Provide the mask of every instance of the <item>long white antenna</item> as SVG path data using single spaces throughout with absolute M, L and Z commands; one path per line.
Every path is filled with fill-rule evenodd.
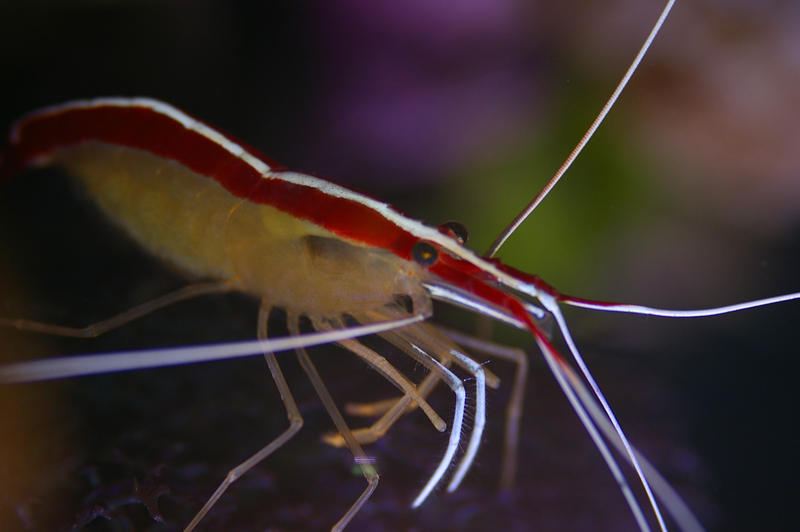
M 642 59 L 650 47 L 653 40 L 659 31 L 674 4 L 675 0 L 668 0 L 660 15 L 630 66 L 601 110 L 583 136 L 553 176 L 539 193 L 505 228 L 498 236 L 484 255 L 492 258 L 510 236 L 527 218 L 538 206 L 555 186 L 580 153 L 615 103 L 621 93 L 638 67 Z
M 276 352 L 329 343 L 390 330 L 406 326 L 424 320 L 425 316 L 421 314 L 402 319 L 328 331 L 307 334 L 301 337 L 289 337 L 173 348 L 151 349 L 111 353 L 96 355 L 84 355 L 43 359 L 0 366 L 0 383 L 14 383 L 31 382 L 132 370 L 161 367 L 249 356 L 266 352 Z
M 666 532 L 667 528 L 653 492 L 647 478 L 627 437 L 621 427 L 613 411 L 590 371 L 578 349 L 567 326 L 566 322 L 555 298 L 550 296 L 541 299 L 545 308 L 551 312 L 556 320 L 559 329 L 574 359 L 595 396 L 601 405 L 624 449 L 624 454 L 633 467 L 646 493 L 661 530 Z
M 589 300 L 567 296 L 560 296 L 558 300 L 571 306 L 599 311 L 646 315 L 677 318 L 690 318 L 716 316 L 794 300 L 800 300 L 800 292 L 787 294 L 723 306 L 703 309 L 683 310 L 662 309 L 640 305 L 606 302 Z

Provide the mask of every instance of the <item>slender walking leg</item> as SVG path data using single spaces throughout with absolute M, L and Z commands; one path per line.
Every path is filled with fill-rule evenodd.
M 226 477 L 185 529 L 185 532 L 191 532 L 198 524 L 232 483 L 283 445 L 297 433 L 304 423 L 298 408 L 276 359 L 274 353 L 264 353 L 270 372 L 286 409 L 289 422 L 289 427 L 271 442 L 249 458 L 229 471 Z M 259 309 L 258 324 L 258 339 L 266 339 L 268 335 L 268 320 L 271 307 L 263 300 Z

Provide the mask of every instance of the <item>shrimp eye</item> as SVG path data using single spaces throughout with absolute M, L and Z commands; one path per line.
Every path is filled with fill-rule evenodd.
M 457 240 L 460 244 L 464 244 L 468 238 L 468 232 L 465 226 L 459 222 L 455 221 L 449 221 L 439 226 L 439 231 Z
M 438 252 L 434 246 L 425 241 L 419 241 L 412 247 L 412 257 L 417 263 L 423 266 L 431 266 L 438 260 Z

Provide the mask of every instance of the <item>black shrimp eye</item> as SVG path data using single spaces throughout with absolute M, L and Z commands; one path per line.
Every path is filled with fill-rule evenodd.
M 465 226 L 459 222 L 455 221 L 449 221 L 439 226 L 439 230 L 445 234 L 454 238 L 461 244 L 464 244 L 468 238 L 468 232 Z
M 417 263 L 423 266 L 431 266 L 438 260 L 438 252 L 434 246 L 425 241 L 419 241 L 412 247 L 412 257 Z

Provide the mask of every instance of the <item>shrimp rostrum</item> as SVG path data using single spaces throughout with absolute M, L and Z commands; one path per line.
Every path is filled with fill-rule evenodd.
M 411 504 L 418 507 L 447 476 L 449 492 L 455 490 L 467 474 L 481 443 L 486 415 L 486 386 L 498 387 L 499 379 L 483 367 L 475 353 L 511 359 L 518 367 L 507 415 L 501 485 L 512 486 L 527 361 L 523 351 L 441 331 L 427 322 L 437 299 L 530 332 L 557 382 L 607 464 L 640 529 L 667 528 L 662 506 L 683 530 L 703 528 L 674 490 L 631 444 L 580 355 L 560 310 L 563 304 L 611 311 L 676 316 L 722 313 L 797 298 L 798 294 L 705 311 L 664 311 L 644 307 L 590 301 L 566 296 L 536 277 L 465 248 L 466 231 L 454 222 L 434 228 L 409 218 L 384 203 L 320 178 L 287 170 L 252 149 L 163 102 L 145 98 L 100 98 L 57 105 L 29 114 L 15 125 L 2 160 L 2 178 L 9 178 L 31 165 L 60 165 L 76 178 L 101 211 L 145 250 L 194 277 L 205 279 L 87 327 L 75 328 L 5 317 L 0 324 L 22 330 L 73 337 L 94 337 L 173 303 L 208 294 L 238 291 L 259 297 L 258 340 L 245 345 L 229 344 L 22 362 L 0 368 L 0 381 L 10 384 L 263 353 L 288 416 L 288 427 L 270 443 L 232 469 L 185 529 L 194 530 L 233 482 L 285 444 L 299 431 L 304 421 L 274 352 L 293 350 L 338 431 L 325 440 L 349 449 L 367 487 L 332 528 L 344 529 L 377 487 L 378 473 L 361 447 L 380 438 L 402 414 L 419 407 L 438 431 L 449 430 L 448 442 L 437 467 Z M 304 348 L 326 342 L 335 342 L 364 361 L 402 392 L 398 399 L 362 406 L 380 417 L 370 427 L 350 429 Z M 426 376 L 416 384 L 358 336 L 374 333 L 428 370 Z M 428 395 L 440 381 L 453 392 L 453 407 L 444 420 L 427 402 Z M 290 337 L 271 338 L 267 320 L 274 308 L 284 309 Z M 540 324 L 545 317 L 551 317 L 573 360 L 568 363 Z M 642 504 L 623 471 L 625 462 L 635 472 L 647 502 Z M 474 394 L 470 430 L 464 430 L 467 394 Z M 451 371 L 456 368 L 472 376 L 468 387 Z M 314 333 L 301 332 L 301 325 L 315 329 Z

